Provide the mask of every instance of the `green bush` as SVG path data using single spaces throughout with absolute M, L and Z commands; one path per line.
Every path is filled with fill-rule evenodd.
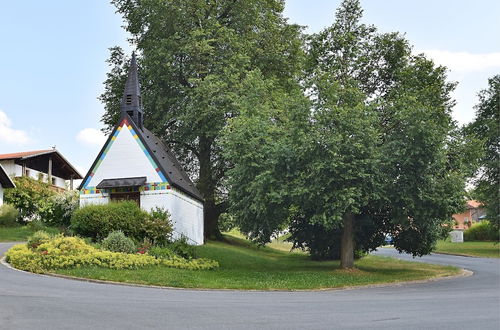
M 16 225 L 16 219 L 18 218 L 19 214 L 18 210 L 13 206 L 9 204 L 3 204 L 0 208 L 0 226 L 12 226 Z
M 16 187 L 5 191 L 4 200 L 5 202 L 14 206 L 19 212 L 17 221 L 21 223 L 32 220 L 43 219 L 46 213 L 50 213 L 51 207 L 51 197 L 55 195 L 54 191 L 50 189 L 50 186 L 46 183 L 32 179 L 28 177 L 16 177 L 14 180 Z
M 56 269 L 89 266 L 117 269 L 135 269 L 149 266 L 160 265 L 177 268 L 194 270 L 207 269 L 213 269 L 219 266 L 217 262 L 209 259 L 202 259 L 188 260 L 175 256 L 168 259 L 159 258 L 149 255 L 120 253 L 100 250 L 86 243 L 83 239 L 76 237 L 64 237 L 61 235 L 51 238 L 45 233 L 35 233 L 36 237 L 30 237 L 29 240 L 32 244 L 22 244 L 16 245 L 9 249 L 6 254 L 6 260 L 16 268 L 37 273 L 42 273 Z
M 155 257 L 159 259 L 169 259 L 174 257 L 177 256 L 172 250 L 167 247 L 166 247 L 153 246 L 148 249 L 147 254 L 148 254 Z
M 143 239 L 142 225 L 149 216 L 148 213 L 140 209 L 135 202 L 128 201 L 116 202 L 100 205 L 90 205 L 77 209 L 73 214 L 71 218 L 71 229 L 77 234 L 83 236 L 90 237 L 94 239 L 101 239 L 105 237 L 112 231 L 121 230 L 125 235 L 133 238 L 139 241 Z
M 171 241 L 173 229 L 173 226 L 171 222 L 169 212 L 161 208 L 153 209 L 149 215 L 142 224 L 143 238 L 150 240 L 153 245 L 161 244 L 165 244 Z
M 27 247 L 33 249 L 47 242 L 51 239 L 51 236 L 46 232 L 41 230 L 36 232 L 28 238 L 27 244 Z
M 490 222 L 486 221 L 482 221 L 474 224 L 468 229 L 464 232 L 464 241 L 499 241 L 499 231 L 492 226 Z
M 187 239 L 185 236 L 180 236 L 182 237 L 178 239 L 171 243 L 166 244 L 166 247 L 176 254 L 178 256 L 182 258 L 189 259 L 197 258 L 196 257 L 196 251 L 194 246 L 188 244 Z
M 102 248 L 114 252 L 131 253 L 135 253 L 137 250 L 136 246 L 132 239 L 127 237 L 121 230 L 111 232 L 101 243 Z
M 50 204 L 42 219 L 48 226 L 67 227 L 70 225 L 71 217 L 74 211 L 78 208 L 79 204 L 79 197 L 78 192 L 74 191 L 64 191 L 66 192 L 59 193 L 55 195 L 50 198 Z

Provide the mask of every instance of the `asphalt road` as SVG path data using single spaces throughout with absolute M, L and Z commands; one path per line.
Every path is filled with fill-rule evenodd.
M 418 259 L 426 262 L 455 265 L 474 271 L 473 276 L 423 283 L 396 286 L 315 292 L 255 292 L 178 290 L 135 287 L 84 282 L 20 272 L 0 265 L 0 329 L 330 329 L 500 329 L 500 259 L 473 258 L 439 255 L 433 255 Z M 391 249 L 381 249 L 378 254 L 401 256 Z M 0 256 L 4 253 L 11 244 L 0 242 Z

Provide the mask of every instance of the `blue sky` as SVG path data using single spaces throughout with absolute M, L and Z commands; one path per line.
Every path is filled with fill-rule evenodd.
M 106 62 L 109 47 L 119 45 L 130 51 L 120 16 L 115 14 L 113 6 L 104 0 L 36 0 L 16 1 L 0 0 L 0 153 L 44 149 L 55 146 L 84 174 L 96 156 L 104 140 L 98 129 L 102 127 L 100 120 L 104 110 L 97 97 L 103 90 L 103 83 L 108 68 Z M 487 86 L 487 78 L 500 72 L 500 19 L 500 1 L 494 0 L 433 0 L 361 0 L 364 11 L 364 22 L 373 24 L 383 32 L 398 31 L 404 33 L 417 52 L 424 52 L 437 63 L 448 66 L 450 80 L 460 82 L 454 96 L 457 102 L 453 115 L 458 122 L 465 123 L 473 118 L 477 92 Z M 334 12 L 341 0 L 286 0 L 285 15 L 291 22 L 307 26 L 306 31 L 311 33 L 319 31 L 333 22 Z

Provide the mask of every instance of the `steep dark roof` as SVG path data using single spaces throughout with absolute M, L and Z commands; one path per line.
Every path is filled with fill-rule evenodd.
M 197 199 L 203 202 L 203 199 L 200 193 L 195 186 L 176 158 L 167 146 L 150 131 L 143 127 L 143 131 L 139 130 L 142 138 L 150 152 L 156 159 L 158 164 L 167 178 L 170 184 Z
M 0 164 L 0 185 L 5 188 L 13 188 L 16 186 L 7 174 L 2 166 Z

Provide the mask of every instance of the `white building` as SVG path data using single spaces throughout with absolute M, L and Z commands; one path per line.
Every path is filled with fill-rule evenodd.
M 55 149 L 49 149 L 47 150 L 41 150 L 21 152 L 5 154 L 0 154 L 0 163 L 9 177 L 19 177 L 23 176 L 49 183 L 54 190 L 61 191 L 68 189 L 73 189 L 73 180 L 83 179 L 76 169 Z
M 13 188 L 16 186 L 15 185 L 7 174 L 1 164 L 0 166 L 0 206 L 3 205 L 3 197 L 4 189 L 7 188 Z
M 200 194 L 184 170 L 165 144 L 152 133 L 143 126 L 143 114 L 136 60 L 133 56 L 121 104 L 121 118 L 110 135 L 80 186 L 80 206 L 91 204 L 103 204 L 116 200 L 135 200 L 141 208 L 148 211 L 159 206 L 169 211 L 174 227 L 174 234 L 186 236 L 191 244 L 203 245 L 203 200 Z

